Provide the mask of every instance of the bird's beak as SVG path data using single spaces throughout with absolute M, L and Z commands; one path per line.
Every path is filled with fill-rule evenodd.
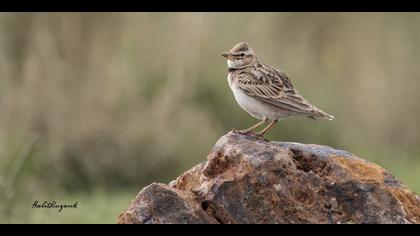
M 231 55 L 230 54 L 229 52 L 225 52 L 221 53 L 222 56 L 226 58 L 227 58 Z

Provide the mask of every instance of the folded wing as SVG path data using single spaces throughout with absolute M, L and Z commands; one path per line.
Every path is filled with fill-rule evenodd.
M 330 115 L 322 111 L 311 104 L 300 95 L 294 88 L 291 82 L 285 73 L 277 70 L 275 71 L 271 70 L 269 73 L 265 73 L 261 76 L 256 76 L 248 72 L 244 72 L 237 76 L 237 81 L 238 87 L 248 95 L 277 107 L 288 110 L 311 117 L 319 117 L 334 118 Z

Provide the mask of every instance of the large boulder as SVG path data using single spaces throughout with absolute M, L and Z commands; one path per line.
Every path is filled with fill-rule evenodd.
M 318 145 L 283 142 L 267 142 L 250 135 L 243 135 L 231 132 L 219 139 L 209 154 L 206 161 L 192 168 L 167 185 L 154 183 L 144 188 L 120 216 L 117 223 L 335 223 L 420 223 L 420 198 L 392 175 L 381 167 L 358 157 L 349 152 Z

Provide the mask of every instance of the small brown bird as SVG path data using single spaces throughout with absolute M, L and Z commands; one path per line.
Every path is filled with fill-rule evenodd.
M 228 78 L 229 85 L 232 90 L 236 100 L 239 105 L 252 116 L 262 121 L 249 128 L 244 130 L 234 131 L 245 134 L 251 133 L 261 137 L 280 120 L 285 118 L 302 116 L 314 119 L 323 118 L 333 120 L 334 116 L 323 111 L 311 104 L 296 91 L 286 73 L 280 70 L 260 62 L 256 55 L 254 50 L 245 42 L 240 42 L 233 47 L 230 51 L 221 54 L 227 59 L 228 69 L 229 69 Z M 266 122 L 271 122 L 260 132 L 254 133 L 254 130 Z

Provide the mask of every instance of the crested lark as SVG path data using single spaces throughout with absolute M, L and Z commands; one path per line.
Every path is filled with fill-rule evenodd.
M 286 73 L 280 70 L 267 65 L 260 62 L 252 48 L 245 42 L 240 42 L 233 47 L 230 51 L 221 54 L 227 59 L 228 69 L 229 69 L 228 78 L 229 85 L 232 90 L 237 103 L 252 116 L 262 121 L 247 129 L 238 131 L 234 131 L 246 134 L 252 133 L 262 138 L 265 133 L 279 120 L 291 117 L 295 117 L 302 116 L 314 119 L 325 118 L 331 120 L 335 118 L 311 104 L 298 93 L 293 86 Z M 266 122 L 270 122 L 268 126 L 258 133 L 252 132 L 257 128 Z

